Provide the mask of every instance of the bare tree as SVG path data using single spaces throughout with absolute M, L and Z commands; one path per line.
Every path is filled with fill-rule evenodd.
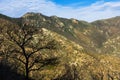
M 24 80 L 29 80 L 29 75 L 31 71 L 33 71 L 43 69 L 41 68 L 49 64 L 55 65 L 54 64 L 58 63 L 58 58 L 53 56 L 54 57 L 48 58 L 43 58 L 41 52 L 41 50 L 56 50 L 57 48 L 57 42 L 54 40 L 47 39 L 46 36 L 43 35 L 41 30 L 35 27 L 31 26 L 29 26 L 25 25 L 21 27 L 17 26 L 10 26 L 7 28 L 5 28 L 3 33 L 4 37 L 4 41 L 2 47 L 3 53 L 5 53 L 10 56 L 8 57 L 11 58 L 18 62 L 20 62 L 23 66 L 23 70 L 24 68 L 26 79 Z

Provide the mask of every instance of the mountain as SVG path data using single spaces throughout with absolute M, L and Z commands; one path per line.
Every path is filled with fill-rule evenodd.
M 112 18 L 104 20 L 99 20 L 92 23 L 94 25 L 97 27 L 98 27 L 98 29 L 102 31 L 102 34 L 103 32 L 105 37 L 106 35 L 106 40 L 103 44 L 102 42 L 103 46 L 103 50 L 106 52 L 104 53 L 112 53 L 119 54 L 119 49 L 118 49 L 120 46 L 119 42 L 120 44 L 120 35 L 119 37 L 120 33 L 119 30 L 120 32 L 120 17 L 115 17 L 113 18 Z
M 89 23 L 85 21 L 81 21 L 74 19 L 70 19 L 62 18 L 55 16 L 51 16 L 49 17 L 44 15 L 40 13 L 35 13 L 29 12 L 24 15 L 20 18 L 11 18 L 1 14 L 0 17 L 0 32 L 1 32 L 0 36 L 0 40 L 1 46 L 0 51 L 1 53 L 0 60 L 4 59 L 4 55 L 2 55 L 2 50 L 4 50 L 5 46 L 2 45 L 4 45 L 15 44 L 8 41 L 7 40 L 7 36 L 6 36 L 2 35 L 5 34 L 6 35 L 6 31 L 7 29 L 12 32 L 12 31 L 16 30 L 17 27 L 20 27 L 26 25 L 26 30 L 28 25 L 32 27 L 32 29 L 37 28 L 38 32 L 37 31 L 34 33 L 33 42 L 39 41 L 37 39 L 41 37 L 42 39 L 45 35 L 44 43 L 46 43 L 46 37 L 48 38 L 47 41 L 53 40 L 53 39 L 59 43 L 58 47 L 60 48 L 56 51 L 52 50 L 53 49 L 47 50 L 43 50 L 40 52 L 44 58 L 51 56 L 54 57 L 59 57 L 59 64 L 55 65 L 49 65 L 42 68 L 44 69 L 33 72 L 30 73 L 30 77 L 33 79 L 38 80 L 40 79 L 45 80 L 119 80 L 120 78 L 120 64 L 119 60 L 120 60 L 119 56 L 120 52 L 119 47 L 120 49 L 120 17 L 110 18 L 111 19 L 100 20 L 93 22 Z M 8 63 L 14 66 L 15 63 L 17 65 L 21 68 L 17 68 L 17 72 L 18 72 L 23 75 L 24 73 L 20 72 L 22 67 L 21 63 L 17 62 L 10 58 L 9 60 L 8 58 Z M 14 32 L 19 33 L 19 28 Z M 16 45 L 9 45 L 14 47 L 17 49 Z M 17 55 L 20 56 L 16 52 L 15 56 L 17 57 Z M 36 65 L 35 63 L 35 67 L 38 67 L 37 63 Z M 6 38 L 6 41 L 4 41 L 4 38 Z M 15 35 L 14 34 L 13 32 L 13 38 Z M 3 44 L 2 41 L 6 43 Z M 42 32 L 42 37 L 41 34 L 41 30 Z M 13 55 L 11 54 L 9 53 L 9 55 Z M 17 36 L 16 39 L 18 39 Z M 30 51 L 29 48 L 28 51 Z
M 89 36 L 90 35 L 88 35 L 84 33 L 88 31 L 85 30 L 90 30 L 88 29 L 92 28 L 92 25 L 84 21 L 79 21 L 75 19 L 70 19 L 60 18 L 56 16 L 47 17 L 42 15 L 38 13 L 39 14 L 30 13 L 28 13 L 24 15 L 23 18 L 24 21 L 22 22 L 24 22 L 31 25 L 39 27 L 44 27 L 55 32 L 57 32 L 57 33 L 62 35 L 75 42 L 83 46 L 88 50 L 91 51 L 91 47 L 92 49 L 92 51 L 94 50 L 91 46 L 92 44 L 91 40 Z
M 109 48 L 114 48 L 112 47 L 108 47 L 112 44 L 110 43 L 109 45 L 109 41 L 113 41 L 114 38 L 115 40 L 114 42 L 120 43 L 118 39 L 117 41 L 115 38 L 120 39 L 118 38 L 117 37 L 119 37 L 120 24 L 119 20 L 120 22 L 120 17 L 110 18 L 112 19 L 101 20 L 90 23 L 84 21 L 80 21 L 75 19 L 70 19 L 60 18 L 56 16 L 54 16 L 48 17 L 38 13 L 29 13 L 25 14 L 22 18 L 23 18 L 23 23 L 29 24 L 30 25 L 39 27 L 43 27 L 58 33 L 59 34 L 60 34 L 82 46 L 86 49 L 86 51 L 94 53 L 94 52 L 99 53 L 117 53 L 115 52 L 120 53 L 117 51 L 119 47 L 118 46 L 120 46 L 118 43 L 117 45 L 117 47 L 113 49 L 110 49 L 110 51 L 108 52 L 104 50 L 108 50 Z M 105 49 L 105 46 L 109 46 L 107 47 Z M 116 44 L 114 43 L 113 43 L 114 45 Z M 116 34 L 116 37 L 115 36 Z

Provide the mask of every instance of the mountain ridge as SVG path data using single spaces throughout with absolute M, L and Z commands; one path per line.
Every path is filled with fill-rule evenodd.
M 8 30 L 12 35 L 12 31 L 14 33 L 12 38 L 15 37 L 15 39 L 19 39 L 18 38 L 14 36 L 20 36 L 16 34 L 18 33 L 22 34 L 20 30 L 18 29 L 30 27 L 29 26 L 38 30 L 38 32 L 35 32 L 33 36 L 32 42 L 38 42 L 37 38 L 38 39 L 42 39 L 43 37 L 47 38 L 47 41 L 53 40 L 57 41 L 60 45 L 57 47 L 61 48 L 56 51 L 49 49 L 51 50 L 44 50 L 40 51 L 41 54 L 43 58 L 50 57 L 59 57 L 59 64 L 55 65 L 50 65 L 46 66 L 39 71 L 31 72 L 29 76 L 35 80 L 119 80 L 120 78 L 120 59 L 119 55 L 120 49 L 119 51 L 120 45 L 120 34 L 119 29 L 120 31 L 119 23 L 120 19 L 113 18 L 115 19 L 115 21 L 110 19 L 89 23 L 84 21 L 80 21 L 75 19 L 68 19 L 56 17 L 57 16 L 48 17 L 38 13 L 34 14 L 33 12 L 31 16 L 31 14 L 24 15 L 23 17 L 15 19 L 9 19 L 5 17 L 0 17 L 0 45 L 1 45 L 0 52 L 5 51 L 4 48 L 18 48 L 19 50 L 19 47 L 11 47 L 12 46 L 17 46 L 14 42 L 8 41 L 7 42 L 6 30 Z M 24 70 L 22 73 L 21 70 L 23 66 L 20 62 L 10 58 L 8 58 L 8 63 L 12 65 L 12 67 L 16 67 L 13 65 L 16 64 L 18 68 L 17 67 L 17 72 L 18 72 L 23 75 L 24 75 Z M 6 57 L 4 57 L 5 55 L 0 54 L 0 63 L 2 59 L 6 61 L 7 61 Z M 15 55 L 16 58 L 16 54 L 19 58 L 19 54 L 16 53 Z M 2 41 L 6 42 L 1 44 Z M 4 46 L 7 46 L 10 45 L 10 47 L 6 47 Z M 46 39 L 45 39 L 41 41 L 46 41 Z M 10 53 L 8 56 L 10 55 L 14 56 Z M 35 65 L 36 68 L 39 65 Z M 28 49 L 29 53 L 30 49 Z M 41 56 L 38 57 L 41 58 Z M 5 39 L 6 41 L 3 40 Z M 44 54 L 41 53 L 46 53 Z
M 25 18 L 27 19 L 32 21 L 32 20 L 35 21 L 35 23 L 33 21 L 33 24 L 34 26 L 44 27 L 43 26 L 60 34 L 61 34 L 71 40 L 83 46 L 84 46 L 86 47 L 85 48 L 89 47 L 90 49 L 87 49 L 90 51 L 91 49 L 91 47 L 94 52 L 95 50 L 93 48 L 99 47 L 97 48 L 100 50 L 99 48 L 103 47 L 104 41 L 105 43 L 112 34 L 112 36 L 117 32 L 119 32 L 120 28 L 118 27 L 116 27 L 118 23 L 118 26 L 119 26 L 119 23 L 120 18 L 118 17 L 102 20 L 94 21 L 96 22 L 89 23 L 85 21 L 81 21 L 74 19 L 58 18 L 60 17 L 54 16 L 49 17 L 41 15 L 41 18 L 38 18 L 39 20 L 41 19 L 41 21 L 38 21 L 38 20 L 34 18 L 32 19 L 32 15 L 31 18 L 27 17 Z M 33 13 L 31 14 L 35 16 L 35 15 L 39 17 L 40 14 L 38 12 L 37 14 Z M 112 23 L 116 23 L 118 20 L 118 22 L 117 24 L 116 24 L 111 24 L 113 19 L 116 20 Z M 111 25 L 110 29 L 109 31 L 109 27 Z M 106 26 L 105 28 L 102 26 Z M 35 24 L 37 24 L 38 25 L 34 25 Z M 41 24 L 38 23 L 43 23 Z M 97 33 L 97 37 L 96 35 Z M 84 45 L 88 45 L 86 46 Z M 97 50 L 96 52 L 98 52 Z
M 102 48 L 104 48 L 104 45 L 103 45 L 108 39 L 112 39 L 110 38 L 115 35 L 119 35 L 119 33 L 120 27 L 119 29 L 120 23 L 120 17 L 116 17 L 107 19 L 99 20 L 89 23 L 85 21 L 80 21 L 76 19 L 70 18 L 72 19 L 68 19 L 55 16 L 49 16 L 49 17 L 44 15 L 40 13 L 29 12 L 25 14 L 22 17 L 18 18 L 14 18 L 11 20 L 10 20 L 8 16 L 8 20 L 12 21 L 22 25 L 25 24 L 34 26 L 44 28 L 46 28 L 56 32 L 59 34 L 60 34 L 73 41 L 81 45 L 87 50 L 89 51 L 87 52 L 94 52 L 107 53 L 105 52 L 104 52 Z M 110 53 L 113 53 L 113 51 L 110 51 Z M 6 15 L 5 19 L 7 17 Z

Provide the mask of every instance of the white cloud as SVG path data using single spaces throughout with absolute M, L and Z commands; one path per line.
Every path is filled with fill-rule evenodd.
M 12 17 L 19 17 L 26 13 L 27 12 L 39 12 L 49 16 L 54 15 L 56 15 L 60 17 L 71 18 L 75 18 L 79 20 L 93 21 L 95 20 L 108 18 L 116 16 L 120 16 L 120 1 L 116 2 L 107 2 L 101 1 L 101 0 L 88 6 L 83 6 L 85 7 L 79 6 L 81 7 L 64 6 L 58 5 L 53 2 L 49 0 L 5 0 L 0 2 L 0 13 L 2 13 L 8 15 Z

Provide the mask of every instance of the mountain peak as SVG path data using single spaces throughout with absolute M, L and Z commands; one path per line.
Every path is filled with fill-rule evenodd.
M 36 13 L 32 12 L 28 12 L 21 17 L 25 18 L 29 16 L 42 16 L 40 15 L 44 16 L 40 13 Z

